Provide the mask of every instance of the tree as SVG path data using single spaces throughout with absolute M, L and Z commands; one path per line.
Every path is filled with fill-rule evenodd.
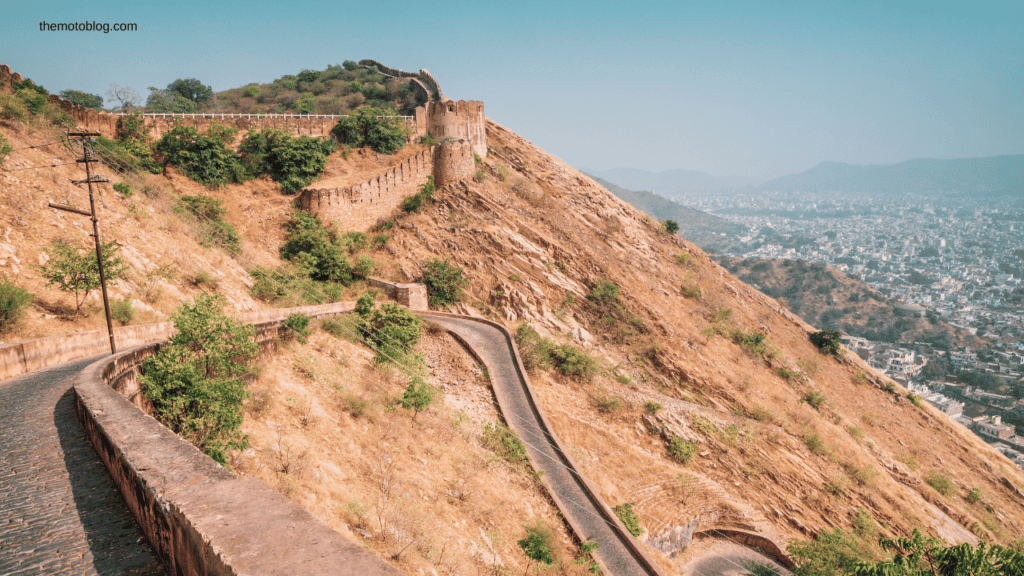
M 203 85 L 199 80 L 192 78 L 186 79 L 178 79 L 169 84 L 166 89 L 168 92 L 175 93 L 192 102 L 198 104 L 209 100 L 213 95 L 212 87 Z
M 423 271 L 420 281 L 426 285 L 430 306 L 444 306 L 453 305 L 462 300 L 462 288 L 468 286 L 468 282 L 463 278 L 463 271 L 460 267 L 452 265 L 447 259 L 442 260 L 434 258 L 423 262 Z
M 408 135 L 408 131 L 402 118 L 395 115 L 393 111 L 380 109 L 370 106 L 365 106 L 349 116 L 341 118 L 332 130 L 332 134 L 342 144 L 355 147 L 369 146 L 379 153 L 391 154 L 403 147 Z
M 49 257 L 48 261 L 39 268 L 47 283 L 55 285 L 62 291 L 73 293 L 75 300 L 75 318 L 79 313 L 80 309 L 88 295 L 100 285 L 98 264 L 94 250 L 83 249 L 58 239 L 50 249 L 43 249 Z M 113 240 L 102 245 L 101 250 L 105 277 L 109 284 L 127 278 L 128 265 L 116 254 L 118 249 Z
M 172 318 L 177 332 L 168 343 L 143 364 L 142 387 L 146 396 L 153 402 L 153 414 L 164 424 L 221 464 L 227 465 L 226 449 L 247 447 L 247 438 L 241 431 L 243 401 L 249 396 L 241 377 L 247 370 L 247 364 L 256 357 L 258 350 L 254 327 L 240 323 L 222 313 L 224 298 L 218 295 L 198 295 L 192 304 L 183 303 Z
M 405 356 L 410 348 L 419 342 L 424 324 L 423 320 L 418 316 L 394 302 L 385 302 L 380 307 L 368 311 L 362 317 L 363 323 L 360 329 L 363 336 L 369 340 L 377 343 L 378 355 L 376 359 L 380 363 Z
M 550 536 L 550 529 L 538 522 L 537 525 L 527 527 L 527 533 L 525 538 L 518 541 L 518 545 L 522 549 L 528 560 L 527 566 L 524 575 L 529 573 L 529 568 L 533 562 L 541 562 L 549 565 L 554 562 L 550 544 L 548 540 L 545 536 Z
M 109 100 L 116 100 L 119 104 L 119 108 L 121 112 L 126 112 L 139 106 L 141 98 L 135 90 L 127 86 L 122 86 L 113 82 L 110 86 L 106 95 Z
M 402 409 L 414 409 L 414 414 L 413 419 L 433 403 L 436 393 L 436 389 L 428 384 L 418 376 L 414 376 L 404 393 L 401 401 Z
M 670 234 L 676 234 L 679 229 L 678 223 L 672 220 L 666 220 L 665 225 L 665 230 Z
M 946 547 L 938 540 L 926 538 L 915 528 L 910 538 L 900 537 L 879 539 L 879 544 L 884 550 L 896 553 L 895 557 L 874 563 L 859 562 L 853 569 L 854 576 L 1018 576 L 1024 573 L 1024 554 L 1009 548 L 982 541 L 975 546 L 964 544 Z
M 59 93 L 60 97 L 76 105 L 80 105 L 84 107 L 98 110 L 102 110 L 103 100 L 101 96 L 74 90 L 64 90 Z
M 146 111 L 154 113 L 195 113 L 198 109 L 197 104 L 193 101 L 177 93 L 152 87 L 149 87 L 150 93 L 146 102 Z

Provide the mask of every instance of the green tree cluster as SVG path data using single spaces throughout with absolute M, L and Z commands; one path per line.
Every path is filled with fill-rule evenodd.
M 86 108 L 102 110 L 103 100 L 101 96 L 76 90 L 64 90 L 58 93 L 61 98 L 75 105 L 80 105 Z
M 386 302 L 375 308 L 373 296 L 368 293 L 359 299 L 355 311 L 362 321 L 359 328 L 361 335 L 377 347 L 376 361 L 383 362 L 403 359 L 409 354 L 409 350 L 419 342 L 425 322 L 418 316 L 394 302 Z
M 222 313 L 224 298 L 217 295 L 198 295 L 192 303 L 183 303 L 172 318 L 177 332 L 165 346 L 143 364 L 141 381 L 145 396 L 153 402 L 153 415 L 165 425 L 221 464 L 227 466 L 227 449 L 245 449 L 248 439 L 242 432 L 242 405 L 248 394 L 241 376 L 246 373 L 248 364 L 258 353 L 254 327 L 238 323 Z
M 335 282 L 347 285 L 357 278 L 369 276 L 373 271 L 373 265 L 368 256 L 361 255 L 352 263 L 350 257 L 366 247 L 367 241 L 365 234 L 359 233 L 339 233 L 334 225 L 326 225 L 317 217 L 302 211 L 296 211 L 288 225 L 288 235 L 281 249 L 281 256 L 307 271 L 310 278 L 319 281 Z
M 818 349 L 827 354 L 836 355 L 840 354 L 842 350 L 841 345 L 841 333 L 835 330 L 827 328 L 810 335 L 810 340 Z
M 347 146 L 357 147 L 368 146 L 381 154 L 392 154 L 403 147 L 409 134 L 402 118 L 394 116 L 392 111 L 366 106 L 347 116 L 340 119 L 331 131 L 334 137 L 341 143 Z
M 329 154 L 337 150 L 336 144 L 330 140 L 306 136 L 292 137 L 279 130 L 268 129 L 258 132 L 250 132 L 238 150 L 252 174 L 268 174 L 279 183 L 286 194 L 292 194 L 309 184 L 325 170 Z

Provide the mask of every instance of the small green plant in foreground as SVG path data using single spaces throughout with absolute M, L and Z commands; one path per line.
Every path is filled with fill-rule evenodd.
M 24 315 L 27 307 L 32 301 L 34 297 L 32 293 L 25 289 L 18 286 L 12 281 L 4 277 L 0 277 L 0 334 L 4 334 L 11 330 Z
M 551 542 L 553 536 L 549 528 L 543 525 L 539 522 L 533 526 L 528 526 L 527 529 L 526 537 L 517 541 L 518 546 L 521 548 L 528 559 L 528 562 L 525 574 L 529 574 L 529 569 L 532 562 L 539 562 L 550 565 L 554 562 L 551 547 Z
M 669 456 L 675 461 L 681 464 L 688 464 L 696 456 L 697 448 L 696 444 L 688 441 L 678 436 L 674 436 L 669 447 Z
M 613 511 L 629 532 L 635 537 L 641 536 L 645 531 L 640 525 L 640 521 L 639 517 L 633 508 L 633 503 L 629 502 L 613 507 Z
M 945 497 L 952 497 L 956 492 L 955 486 L 950 478 L 945 474 L 937 470 L 930 470 L 925 476 L 925 482 Z

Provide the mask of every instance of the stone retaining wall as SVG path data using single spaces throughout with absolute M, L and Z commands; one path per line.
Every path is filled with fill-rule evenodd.
M 256 479 L 236 477 L 128 401 L 122 394 L 138 398 L 137 376 L 141 363 L 160 348 L 161 343 L 138 347 L 94 363 L 80 374 L 75 385 L 77 409 L 83 426 L 150 543 L 167 564 L 169 574 L 203 576 L 249 574 L 360 575 L 364 574 L 398 576 L 402 573 L 341 536 L 300 507 Z M 271 349 L 282 328 L 279 320 L 256 325 L 263 351 Z M 334 314 L 353 308 L 351 303 L 291 309 L 316 317 Z

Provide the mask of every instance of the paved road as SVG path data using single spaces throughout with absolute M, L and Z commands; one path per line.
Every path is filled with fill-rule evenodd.
M 532 460 L 544 471 L 544 477 L 567 507 L 562 512 L 578 523 L 587 537 L 599 542 L 597 554 L 613 576 L 645 575 L 650 574 L 602 516 L 575 476 L 568 471 L 544 430 L 516 369 L 514 357 L 502 332 L 491 326 L 475 321 L 436 316 L 430 316 L 430 320 L 458 334 L 483 358 L 504 417 L 510 427 L 526 444 Z
M 114 576 L 137 574 L 165 574 L 163 569 L 80 426 L 75 410 L 72 381 L 77 372 L 100 357 L 94 357 L 57 366 L 0 383 L 0 574 L 7 576 L 63 574 Z

